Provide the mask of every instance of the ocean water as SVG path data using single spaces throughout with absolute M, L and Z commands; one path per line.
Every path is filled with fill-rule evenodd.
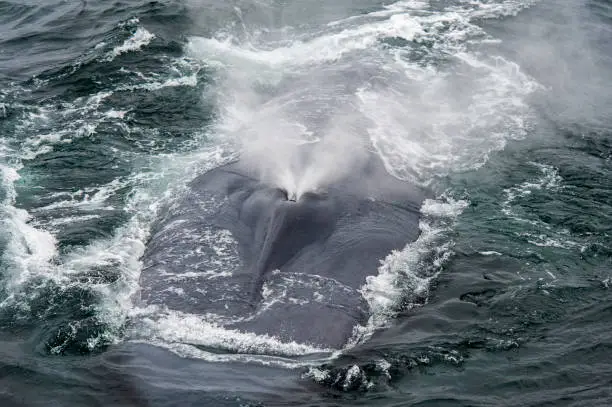
M 312 406 L 607 406 L 612 404 L 612 246 L 612 3 L 607 0 L 465 0 L 345 1 L 217 0 L 84 2 L 48 0 L 14 2 L 0 0 L 0 405 L 5 406 Z M 330 349 L 223 329 L 215 315 L 184 314 L 157 307 L 142 308 L 137 301 L 142 256 L 154 222 L 195 176 L 258 148 L 276 165 L 283 165 L 280 140 L 315 143 L 324 138 L 342 140 L 342 149 L 334 151 L 337 168 L 348 167 L 347 155 L 340 151 L 365 140 L 368 149 L 381 157 L 389 174 L 431 190 L 432 197 L 423 203 L 420 239 L 385 257 L 360 291 L 370 306 L 371 319 L 343 349 Z M 211 253 L 211 273 L 230 273 L 238 260 L 228 235 L 200 237 Z

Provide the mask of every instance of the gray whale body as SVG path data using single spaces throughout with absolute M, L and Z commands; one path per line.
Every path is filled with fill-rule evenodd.
M 355 326 L 366 323 L 369 316 L 368 305 L 359 290 L 365 284 L 367 276 L 377 275 L 381 260 L 393 250 L 401 249 L 419 236 L 419 209 L 426 194 L 421 189 L 390 176 L 378 160 L 372 159 L 350 175 L 344 176 L 327 186 L 323 192 L 308 192 L 292 202 L 283 189 L 262 182 L 238 162 L 219 167 L 199 176 L 190 183 L 187 193 L 166 209 L 155 226 L 143 258 L 140 298 L 144 305 L 161 305 L 175 311 L 212 316 L 218 324 L 230 329 L 273 336 L 285 342 L 293 341 L 331 348 L 341 348 L 352 335 Z

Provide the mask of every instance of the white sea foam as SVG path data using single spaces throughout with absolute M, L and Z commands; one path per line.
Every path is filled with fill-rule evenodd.
M 560 236 L 552 237 L 548 235 L 543 233 L 521 232 L 518 236 L 524 237 L 528 243 L 541 247 L 553 247 L 557 248 L 570 249 L 580 248 L 583 246 L 579 243 L 571 240 L 564 236 Z
M 57 243 L 53 234 L 43 229 L 38 229 L 30 223 L 31 215 L 25 210 L 14 207 L 16 196 L 15 184 L 20 178 L 18 172 L 21 168 L 21 163 L 15 159 L 17 154 L 6 144 L 8 140 L 4 139 L 0 143 L 0 167 L 1 181 L 0 190 L 4 193 L 0 202 L 0 243 L 3 247 L 0 262 L 4 286 L 9 295 L 1 302 L 0 306 L 13 303 L 15 296 L 20 294 L 25 283 L 35 276 L 44 275 L 50 278 L 54 277 L 52 261 L 57 255 Z M 12 161 L 13 166 L 4 164 Z
M 399 13 L 416 10 L 426 10 L 429 6 L 429 1 L 427 0 L 422 1 L 416 0 L 407 0 L 403 1 L 399 1 L 383 6 L 382 10 L 372 12 L 362 15 L 351 16 L 340 20 L 336 20 L 326 24 L 331 27 L 351 23 L 360 22 L 364 20 L 370 19 L 373 17 L 387 17 Z
M 29 281 L 34 276 L 46 274 L 50 276 L 53 269 L 51 262 L 57 255 L 57 243 L 55 237 L 47 231 L 37 229 L 28 223 L 31 217 L 26 210 L 16 208 L 8 204 L 2 204 L 0 211 L 2 217 L 1 221 L 3 234 L 2 238 L 9 241 L 3 253 L 1 262 L 7 273 L 4 282 L 8 292 L 14 293 L 18 292 L 25 282 Z M 8 302 L 13 299 L 9 297 Z
M 503 254 L 499 252 L 495 251 L 482 251 L 478 253 L 484 256 L 502 256 Z
M 147 339 L 149 340 L 132 340 L 132 342 L 139 343 L 139 342 L 164 348 L 177 355 L 186 358 L 203 360 L 208 362 L 225 363 L 246 363 L 278 367 L 286 369 L 294 369 L 311 366 L 318 363 L 322 363 L 328 360 L 328 358 L 309 358 L 303 361 L 285 357 L 271 355 L 219 353 L 206 351 L 196 346 L 184 343 L 171 343 L 164 341 Z
M 537 220 L 525 218 L 517 214 L 513 208 L 515 201 L 523 197 L 530 195 L 535 191 L 546 190 L 555 191 L 562 187 L 562 179 L 558 173 L 558 170 L 552 166 L 533 162 L 529 164 L 537 167 L 542 175 L 538 179 L 530 181 L 526 181 L 516 186 L 508 188 L 504 190 L 506 197 L 502 204 L 502 213 L 509 217 L 521 222 L 530 223 L 534 225 L 540 225 L 549 229 L 548 225 L 542 224 Z
M 47 205 L 36 208 L 33 213 L 43 213 L 50 210 L 69 208 L 74 208 L 87 211 L 98 210 L 108 210 L 119 209 L 107 204 L 108 200 L 118 191 L 135 183 L 136 179 L 142 179 L 142 177 L 117 178 L 106 184 L 98 186 L 85 188 L 72 192 L 53 193 L 43 197 L 53 201 Z
M 19 133 L 29 135 L 20 142 L 21 146 L 20 151 L 12 152 L 20 159 L 32 160 L 39 156 L 53 151 L 55 146 L 72 142 L 78 139 L 94 136 L 102 123 L 114 122 L 122 124 L 128 133 L 140 130 L 125 126 L 122 122 L 129 110 L 108 109 L 105 105 L 116 93 L 132 91 L 139 89 L 154 91 L 170 87 L 185 86 L 194 87 L 198 85 L 197 73 L 202 67 L 186 58 L 179 58 L 171 62 L 167 72 L 148 76 L 135 72 L 141 79 L 138 83 L 122 84 L 113 89 L 101 91 L 92 95 L 77 98 L 71 101 L 64 101 L 60 109 L 55 105 L 48 105 L 38 106 L 27 113 L 23 119 L 18 122 L 16 126 Z
M 357 328 L 353 337 L 349 343 L 349 348 L 365 340 L 377 329 L 385 326 L 397 312 L 399 303 L 407 299 L 426 295 L 430 283 L 439 273 L 445 263 L 452 254 L 453 241 L 448 238 L 448 234 L 453 226 L 455 220 L 467 205 L 467 201 L 447 199 L 445 201 L 439 200 L 426 200 L 421 209 L 424 218 L 420 223 L 421 236 L 414 242 L 409 244 L 400 251 L 395 251 L 388 255 L 381 263 L 377 275 L 369 276 L 361 289 L 361 293 L 369 304 L 371 315 L 366 326 Z M 432 258 L 427 265 L 423 263 L 425 258 Z
M 151 317 L 142 317 L 138 326 L 139 335 L 143 335 L 146 339 L 161 340 L 167 343 L 181 343 L 207 347 L 245 354 L 287 356 L 298 356 L 312 354 L 332 353 L 332 349 L 320 348 L 311 345 L 294 342 L 284 342 L 277 338 L 266 335 L 259 335 L 249 332 L 243 332 L 219 326 L 204 316 L 172 311 L 157 310 Z
M 532 214 L 529 205 L 524 206 L 524 201 L 540 194 L 557 193 L 564 190 L 563 178 L 559 174 L 558 169 L 551 165 L 532 162 L 528 164 L 537 168 L 540 177 L 522 182 L 515 186 L 504 189 L 506 198 L 501 204 L 501 212 L 510 219 L 523 225 L 523 230 L 515 233 L 518 237 L 535 246 L 557 248 L 569 250 L 584 250 L 585 244 L 580 242 L 567 230 L 546 222 L 536 215 Z
M 28 135 L 20 143 L 20 149 L 14 153 L 18 159 L 32 160 L 41 155 L 52 151 L 55 145 L 72 142 L 77 139 L 94 135 L 100 122 L 104 120 L 104 116 L 99 110 L 102 103 L 112 95 L 113 91 L 103 91 L 88 97 L 81 97 L 64 104 L 63 108 L 59 109 L 55 106 L 37 106 L 35 110 L 28 113 L 16 126 L 19 133 Z M 47 131 L 50 127 L 53 131 Z
M 14 184 L 20 177 L 17 169 L 4 165 L 0 165 L 0 173 L 2 176 L 2 187 L 6 190 L 5 194 L 4 203 L 6 204 L 10 203 L 14 200 L 15 196 L 15 191 L 13 187 Z
M 62 217 L 50 220 L 45 226 L 49 227 L 53 232 L 52 228 L 60 226 L 89 221 L 95 219 L 100 219 L 102 215 L 96 214 L 92 214 L 88 215 L 82 215 Z
M 387 37 L 400 37 L 410 41 L 423 32 L 422 26 L 415 19 L 408 15 L 395 14 L 385 21 L 374 23 L 352 28 L 302 41 L 297 41 L 289 45 L 271 49 L 258 49 L 253 46 L 234 45 L 231 38 L 221 40 L 196 37 L 191 39 L 189 48 L 194 55 L 206 58 L 217 57 L 220 62 L 230 65 L 242 65 L 246 61 L 267 66 L 288 68 L 297 67 L 301 70 L 307 65 L 325 62 L 332 62 L 351 52 L 366 50 L 375 45 L 381 39 Z
M 193 87 L 197 86 L 198 82 L 196 72 L 191 74 L 170 78 L 160 81 L 155 78 L 142 77 L 145 81 L 139 84 L 135 84 L 123 85 L 117 88 L 118 91 L 131 91 L 141 89 L 151 91 L 156 91 L 164 88 L 173 87 L 186 86 Z
M 149 44 L 155 37 L 155 35 L 142 27 L 138 27 L 133 34 L 120 45 L 111 50 L 107 56 L 107 60 L 111 61 L 118 56 L 125 53 L 138 51 L 142 48 Z
M 115 110 L 110 110 L 105 113 L 105 114 L 107 117 L 112 118 L 123 119 L 128 111 L 122 110 L 123 111 Z
M 317 382 L 323 382 L 327 380 L 331 377 L 329 370 L 320 368 L 318 367 L 310 367 L 307 372 L 302 376 L 305 378 L 310 378 Z
M 515 16 L 522 10 L 531 6 L 537 2 L 537 0 L 504 0 L 497 2 L 493 2 L 474 0 L 461 0 L 447 8 L 451 10 L 463 11 L 468 10 L 473 18 L 497 18 L 509 16 Z

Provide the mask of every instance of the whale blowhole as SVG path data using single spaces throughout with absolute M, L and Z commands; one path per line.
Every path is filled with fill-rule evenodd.
M 297 202 L 298 197 L 297 196 L 296 192 L 287 190 L 286 188 L 279 188 L 282 193 L 283 194 L 286 201 L 293 202 Z

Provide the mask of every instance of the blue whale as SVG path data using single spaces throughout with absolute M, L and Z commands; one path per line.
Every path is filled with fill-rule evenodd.
M 306 192 L 295 198 L 284 189 L 264 182 L 239 161 L 209 171 L 194 179 L 183 196 L 164 210 L 153 230 L 144 255 L 140 297 L 143 304 L 164 306 L 171 310 L 200 315 L 208 315 L 225 328 L 274 337 L 284 342 L 296 342 L 337 349 L 345 345 L 354 333 L 354 327 L 367 323 L 369 307 L 360 290 L 368 276 L 376 275 L 381 262 L 391 251 L 402 249 L 419 235 L 420 206 L 427 193 L 413 185 L 390 176 L 378 158 L 373 158 L 315 192 Z

